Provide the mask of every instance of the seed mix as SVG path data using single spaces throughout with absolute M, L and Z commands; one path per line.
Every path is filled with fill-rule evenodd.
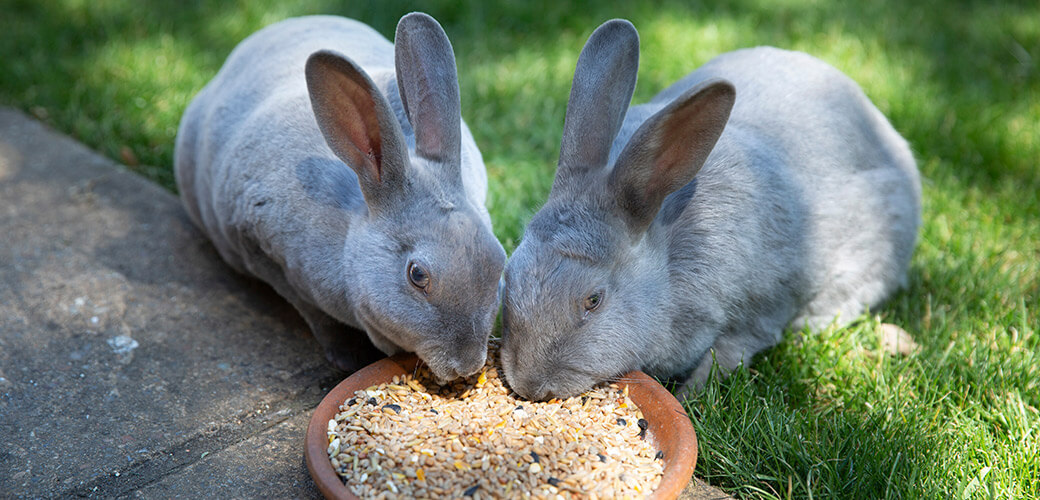
M 339 407 L 339 412 L 328 422 L 328 455 L 334 469 L 353 492 L 361 498 L 432 497 L 499 498 L 638 498 L 648 496 L 659 484 L 663 475 L 663 453 L 657 449 L 641 412 L 629 398 L 627 385 L 601 384 L 580 396 L 537 403 L 520 399 L 505 386 L 497 368 L 497 350 L 492 343 L 486 365 L 479 374 L 439 387 L 426 367 L 419 367 L 413 375 L 396 376 L 389 382 L 358 391 Z

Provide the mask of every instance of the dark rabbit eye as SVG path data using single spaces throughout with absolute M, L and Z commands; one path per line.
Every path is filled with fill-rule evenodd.
M 422 290 L 425 290 L 429 284 L 429 276 L 426 270 L 420 265 L 414 262 L 409 263 L 407 272 L 408 278 L 412 285 Z
M 602 301 L 601 292 L 596 292 L 585 298 L 584 303 L 584 307 L 586 311 L 591 311 L 597 308 Z

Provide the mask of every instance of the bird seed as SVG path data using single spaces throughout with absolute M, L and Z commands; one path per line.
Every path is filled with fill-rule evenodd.
M 361 390 L 339 407 L 339 413 L 329 421 L 328 459 L 342 480 L 359 498 L 459 497 L 484 498 L 641 498 L 651 494 L 663 477 L 663 460 L 642 413 L 629 398 L 627 385 L 601 384 L 580 396 L 539 402 L 521 400 L 505 386 L 500 374 L 496 346 L 492 343 L 484 369 L 476 375 L 439 387 L 426 366 L 418 367 L 413 375 L 396 376 L 389 382 Z

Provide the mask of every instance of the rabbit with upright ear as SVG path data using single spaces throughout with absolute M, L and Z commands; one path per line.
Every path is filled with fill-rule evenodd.
M 628 108 L 637 76 L 638 34 L 629 22 L 615 19 L 596 29 L 579 57 L 568 104 L 556 177 L 546 204 L 533 216 L 504 273 L 502 362 L 506 379 L 515 392 L 529 398 L 567 397 L 633 369 L 700 385 L 708 377 L 713 361 L 728 371 L 780 340 L 784 327 L 819 327 L 835 320 L 851 320 L 904 284 L 920 221 L 920 180 L 909 146 L 852 80 L 828 65 L 805 54 L 764 47 L 736 51 L 719 56 L 657 95 L 650 103 Z
M 301 17 L 278 22 L 253 34 L 235 48 L 218 74 L 191 102 L 181 122 L 175 152 L 177 184 L 190 217 L 211 239 L 222 257 L 237 270 L 267 282 L 298 309 L 330 359 L 339 368 L 351 372 L 383 355 L 403 350 L 416 352 L 442 381 L 471 374 L 484 365 L 488 338 L 498 309 L 498 287 L 505 260 L 504 250 L 493 234 L 485 204 L 487 180 L 481 156 L 461 116 L 455 61 L 450 43 L 438 22 L 423 13 L 405 15 L 397 26 L 395 45 L 361 22 L 332 16 Z

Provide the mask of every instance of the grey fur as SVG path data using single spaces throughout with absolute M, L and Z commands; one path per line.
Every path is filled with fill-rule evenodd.
M 402 350 L 416 352 L 442 380 L 468 375 L 482 367 L 498 304 L 498 287 L 506 255 L 493 234 L 485 204 L 487 181 L 481 155 L 459 113 L 459 95 L 452 47 L 438 23 L 423 13 L 405 15 L 398 25 L 396 47 L 368 26 L 353 20 L 329 16 L 296 17 L 267 27 L 245 39 L 231 54 L 219 73 L 193 100 L 182 118 L 175 151 L 175 168 L 181 197 L 193 221 L 208 234 L 222 257 L 235 269 L 267 282 L 298 309 L 334 364 L 350 372 L 383 355 Z M 411 261 L 426 267 L 430 282 L 424 290 L 410 283 L 407 272 Z
M 724 370 L 732 370 L 761 350 L 778 343 L 786 326 L 815 328 L 853 319 L 903 285 L 920 223 L 920 180 L 909 146 L 849 77 L 805 54 L 764 47 L 740 50 L 719 56 L 665 90 L 648 103 L 628 109 L 620 128 L 610 120 L 575 119 L 571 116 L 603 116 L 601 107 L 631 100 L 631 90 L 615 82 L 636 77 L 637 61 L 612 56 L 638 50 L 638 34 L 628 22 L 614 19 L 593 32 L 579 59 L 563 134 L 567 151 L 582 151 L 577 157 L 562 155 L 547 204 L 536 213 L 505 269 L 503 293 L 503 360 L 505 376 L 513 390 L 528 398 L 566 397 L 633 369 L 698 385 L 707 378 L 714 358 Z M 604 132 L 614 139 L 605 157 L 599 140 L 582 143 L 584 137 L 601 137 Z M 586 297 L 599 292 L 599 305 L 587 312 Z M 610 65 L 586 66 L 586 60 L 611 60 Z M 572 127 L 599 127 L 597 134 Z

